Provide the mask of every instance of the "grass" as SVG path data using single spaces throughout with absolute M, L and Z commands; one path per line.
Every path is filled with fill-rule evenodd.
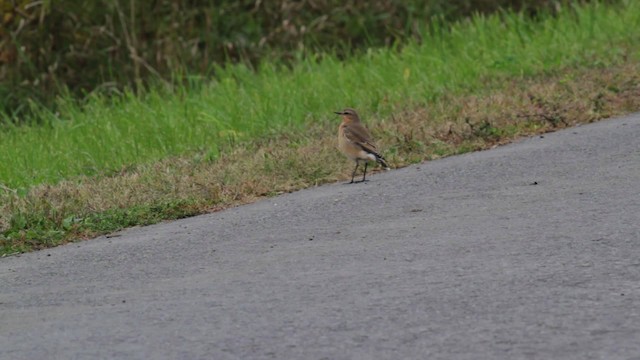
M 386 115 L 399 106 L 424 103 L 445 94 L 474 91 L 489 78 L 509 76 L 521 77 L 571 66 L 598 64 L 604 66 L 627 56 L 638 56 L 638 52 L 626 53 L 639 39 L 636 30 L 640 24 L 640 5 L 630 1 L 626 8 L 620 9 L 596 4 L 564 10 L 557 18 L 549 17 L 536 23 L 518 14 L 475 18 L 471 21 L 453 25 L 450 32 L 435 24 L 431 34 L 425 33 L 421 44 L 409 44 L 399 51 L 386 49 L 372 50 L 361 56 L 342 62 L 329 55 L 302 60 L 290 71 L 267 62 L 255 73 L 240 65 L 217 70 L 219 79 L 209 84 L 194 79 L 192 86 L 179 89 L 171 94 L 156 88 L 143 96 L 127 93 L 110 103 L 100 96 L 90 97 L 84 107 L 62 98 L 60 114 L 54 114 L 39 108 L 39 117 L 31 121 L 44 125 L 23 127 L 7 127 L 0 132 L 0 183 L 10 188 L 28 187 L 43 183 L 53 183 L 79 175 L 91 175 L 120 170 L 124 166 L 150 162 L 195 151 L 204 151 L 214 158 L 231 143 L 306 125 L 310 122 L 326 121 L 331 111 L 348 105 Z
M 640 25 L 640 6 L 630 1 L 624 8 L 592 5 L 563 10 L 558 17 L 531 21 L 517 14 L 483 17 L 453 25 L 449 31 L 437 26 L 421 40 L 400 49 L 378 49 L 342 62 L 329 55 L 300 60 L 291 70 L 267 62 L 255 73 L 239 65 L 217 70 L 220 78 L 210 84 L 195 79 L 192 86 L 170 93 L 158 89 L 141 96 L 126 94 L 111 101 L 95 96 L 80 107 L 66 98 L 58 115 L 41 109 L 32 126 L 18 127 L 6 126 L 0 133 L 0 253 L 6 254 L 37 249 L 116 230 L 128 226 L 193 215 L 347 177 L 352 167 L 334 149 L 336 119 L 328 115 L 334 110 L 351 105 L 365 115 L 388 159 L 396 166 L 494 146 L 524 135 L 535 134 L 640 108 L 638 71 L 640 38 L 634 30 Z

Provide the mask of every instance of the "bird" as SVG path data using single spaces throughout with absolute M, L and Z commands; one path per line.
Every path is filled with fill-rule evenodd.
M 369 132 L 362 123 L 356 111 L 351 108 L 345 108 L 343 111 L 334 112 L 342 117 L 342 122 L 339 127 L 338 134 L 338 149 L 345 155 L 357 163 L 353 171 L 351 180 L 349 184 L 354 183 L 355 174 L 360 164 L 360 161 L 364 161 L 365 166 L 362 180 L 356 182 L 365 182 L 368 163 L 370 161 L 374 161 L 382 165 L 387 170 L 391 169 L 384 158 L 378 151 Z

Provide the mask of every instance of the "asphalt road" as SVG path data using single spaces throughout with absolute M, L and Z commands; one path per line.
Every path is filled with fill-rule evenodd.
M 640 114 L 527 139 L 493 150 L 457 156 L 372 176 L 369 183 L 352 185 L 336 184 L 302 191 L 213 214 L 124 231 L 120 237 L 102 238 L 0 260 L 0 359 L 600 359 L 640 359 Z

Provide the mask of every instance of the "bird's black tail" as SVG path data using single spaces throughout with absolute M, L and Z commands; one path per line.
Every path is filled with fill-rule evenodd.
M 390 167 L 382 155 L 375 153 L 376 161 L 380 164 L 386 169 L 384 170 L 390 170 Z

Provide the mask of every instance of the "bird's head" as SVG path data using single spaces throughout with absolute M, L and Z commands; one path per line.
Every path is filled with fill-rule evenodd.
M 345 108 L 344 110 L 336 112 L 335 113 L 339 115 L 346 121 L 360 121 L 359 117 L 357 113 L 354 109 L 349 108 Z

